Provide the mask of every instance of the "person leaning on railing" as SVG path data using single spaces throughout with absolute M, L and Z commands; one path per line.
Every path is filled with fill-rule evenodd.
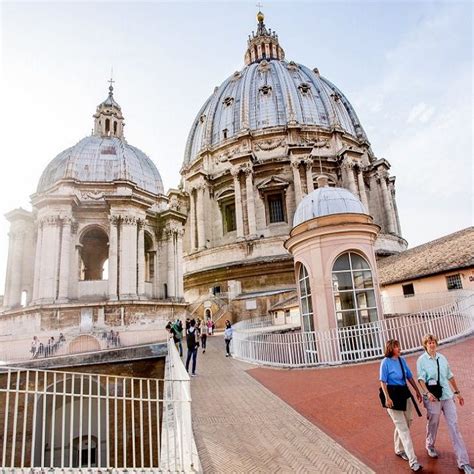
M 391 339 L 386 342 L 385 351 L 385 357 L 382 361 L 380 367 L 380 383 L 385 399 L 385 407 L 395 426 L 394 437 L 394 444 L 395 454 L 401 458 L 408 461 L 412 471 L 419 471 L 423 468 L 418 462 L 414 449 L 410 432 L 410 428 L 413 418 L 413 399 L 406 382 L 408 380 L 416 392 L 417 401 L 421 403 L 422 399 L 421 394 L 409 368 L 405 360 L 400 356 L 401 350 L 400 344 L 397 340 Z
M 464 406 L 464 399 L 459 390 L 457 384 L 446 357 L 437 352 L 438 339 L 434 335 L 428 334 L 423 337 L 422 344 L 426 352 L 418 358 L 417 365 L 418 381 L 423 391 L 424 405 L 427 411 L 426 444 L 428 455 L 432 458 L 438 458 L 438 453 L 435 448 L 435 444 L 441 413 L 444 413 L 450 436 L 456 456 L 458 467 L 466 473 L 471 474 L 473 470 L 470 464 L 467 451 L 457 423 L 457 413 L 455 403 L 455 395 L 459 402 L 460 406 Z

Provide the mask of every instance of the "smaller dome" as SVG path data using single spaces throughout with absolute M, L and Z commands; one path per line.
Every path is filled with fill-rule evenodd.
M 344 188 L 330 187 L 325 186 L 317 189 L 303 198 L 296 210 L 293 221 L 293 226 L 295 227 L 300 224 L 314 218 L 330 215 L 347 213 L 368 214 L 360 200 L 350 192 Z

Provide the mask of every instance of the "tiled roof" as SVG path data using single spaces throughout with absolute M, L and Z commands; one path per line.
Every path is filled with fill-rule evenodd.
M 269 308 L 269 311 L 274 311 L 292 308 L 298 306 L 298 296 L 295 291 L 294 294 L 288 298 L 285 299 L 279 302 L 278 302 Z
M 474 266 L 474 227 L 467 228 L 405 251 L 397 255 L 382 259 L 377 262 L 380 282 L 382 286 L 397 282 L 409 280 L 453 270 Z

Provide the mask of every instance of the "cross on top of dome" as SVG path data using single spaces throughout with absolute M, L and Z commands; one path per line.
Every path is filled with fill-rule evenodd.
M 260 9 L 257 14 L 257 21 L 258 21 L 256 34 L 253 30 L 251 35 L 249 35 L 247 50 L 245 54 L 245 64 L 247 65 L 264 60 L 270 60 L 272 59 L 283 60 L 285 56 L 284 51 L 279 44 L 278 37 L 275 31 L 266 28 L 264 21 L 264 15 Z M 256 5 L 261 8 L 261 3 Z
M 120 138 L 123 138 L 123 128 L 125 124 L 120 105 L 115 100 L 113 96 L 113 83 L 115 82 L 111 77 L 109 81 L 109 91 L 107 99 L 97 106 L 96 113 L 93 115 L 94 119 L 94 135 L 103 137 L 112 136 Z

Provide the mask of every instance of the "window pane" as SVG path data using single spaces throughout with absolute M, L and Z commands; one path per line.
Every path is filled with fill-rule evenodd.
M 280 222 L 284 222 L 283 202 L 281 193 L 277 195 L 272 195 L 268 196 L 269 220 L 270 223 Z
M 334 264 L 333 271 L 348 270 L 350 270 L 349 257 L 347 253 L 346 253 L 337 258 Z
M 368 288 L 372 288 L 373 286 L 373 282 L 371 274 L 371 271 L 354 271 L 353 274 L 354 280 L 354 284 L 356 289 Z
M 308 299 L 308 312 L 312 314 L 313 312 L 312 304 L 312 300 L 311 297 L 306 298 Z
M 224 210 L 224 226 L 225 232 L 230 232 L 236 230 L 235 204 L 234 203 L 230 203 L 225 205 Z
M 370 268 L 366 260 L 357 254 L 353 253 L 351 253 L 351 257 L 352 269 L 354 270 L 358 270 L 365 269 L 370 270 Z
M 357 323 L 356 316 L 354 311 L 349 311 L 347 312 L 337 313 L 337 321 L 338 327 L 343 327 L 356 325 Z
M 370 322 L 369 315 L 369 310 L 367 310 L 363 309 L 358 312 L 359 314 L 359 324 L 365 324 Z
M 306 298 L 302 298 L 301 301 L 302 311 L 303 315 L 309 314 L 308 313 L 308 299 Z
M 370 322 L 378 321 L 377 320 L 377 310 L 375 309 L 370 309 L 369 311 L 368 309 Z
M 375 299 L 375 295 L 373 290 L 368 290 L 370 291 L 359 291 L 356 293 L 357 303 L 358 308 L 365 308 L 374 307 L 376 306 Z
M 339 273 L 333 274 L 333 289 L 335 292 L 343 290 L 347 290 L 352 289 L 352 284 L 351 273 L 349 272 L 341 272 L 343 273 Z
M 340 310 L 355 309 L 354 298 L 353 296 L 353 292 L 341 292 L 343 293 L 336 294 L 335 297 L 336 310 Z

